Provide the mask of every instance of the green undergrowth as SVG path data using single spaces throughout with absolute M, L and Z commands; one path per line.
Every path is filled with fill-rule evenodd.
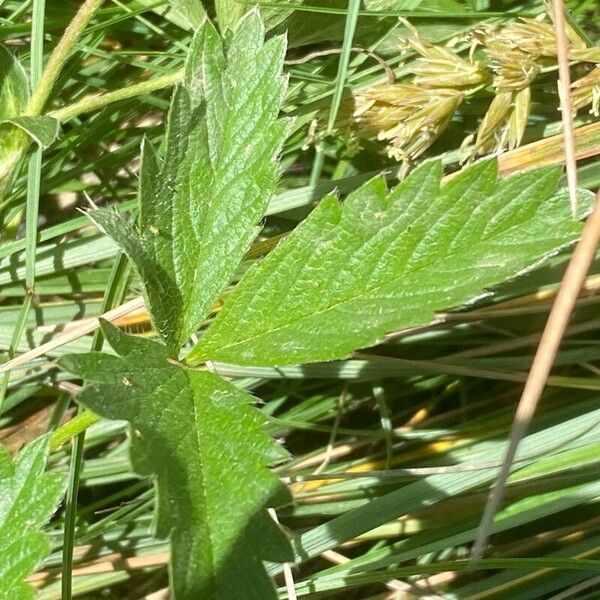
M 486 556 L 476 565 L 468 560 L 488 491 L 500 467 L 512 418 L 548 310 L 597 188 L 600 143 L 593 101 L 574 118 L 588 150 L 579 164 L 578 216 L 572 216 L 562 171 L 532 151 L 512 173 L 492 154 L 475 158 L 477 141 L 498 88 L 492 79 L 471 90 L 416 160 L 400 165 L 386 154 L 384 136 L 343 130 L 338 124 L 364 90 L 393 83 L 417 85 L 424 59 L 414 49 L 414 36 L 468 58 L 471 41 L 523 17 L 549 23 L 543 2 L 353 0 L 349 2 L 266 2 L 260 10 L 242 2 L 133 1 L 83 4 L 88 13 L 41 102 L 37 82 L 80 3 L 0 1 L 0 119 L 1 139 L 0 348 L 6 361 L 134 298 L 144 297 L 146 307 L 60 345 L 0 375 L 0 599 L 152 598 L 169 591 L 174 600 L 286 599 L 293 584 L 298 598 L 366 599 L 428 597 L 466 599 L 593 598 L 600 538 L 598 460 L 600 446 L 598 262 L 594 263 L 532 426 L 518 453 Z M 546 55 L 534 80 L 522 144 L 543 140 L 560 151 L 556 68 Z M 568 2 L 568 22 L 587 53 L 598 51 L 593 1 Z M 573 80 L 595 74 L 592 59 L 572 64 Z

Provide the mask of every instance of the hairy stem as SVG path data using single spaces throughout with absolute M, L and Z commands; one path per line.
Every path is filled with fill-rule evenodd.
M 172 73 L 145 81 L 116 90 L 109 92 L 89 95 L 72 104 L 56 110 L 49 112 L 48 115 L 62 122 L 69 120 L 83 113 L 92 111 L 106 106 L 112 103 L 169 87 L 181 80 L 183 72 L 183 70 L 179 70 Z
M 78 37 L 89 22 L 101 4 L 103 0 L 86 0 L 82 5 L 66 29 L 62 37 L 50 56 L 39 81 L 23 113 L 28 116 L 40 115 L 45 105 L 65 63 L 72 51 Z

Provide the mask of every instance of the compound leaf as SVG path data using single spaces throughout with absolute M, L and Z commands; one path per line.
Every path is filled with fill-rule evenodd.
M 253 239 L 280 174 L 277 158 L 288 130 L 288 121 L 278 118 L 286 84 L 281 74 L 285 50 L 285 39 L 276 36 L 264 43 L 264 28 L 257 11 L 251 11 L 239 23 L 227 48 L 212 24 L 206 21 L 195 35 L 187 62 L 183 85 L 174 90 L 163 146 L 157 154 L 147 142 L 143 147 L 139 199 L 140 207 L 139 230 L 110 211 L 92 211 L 90 216 L 97 225 L 117 242 L 135 264 L 141 276 L 154 325 L 169 347 L 177 351 L 185 340 L 197 329 L 232 276 Z
M 436 311 L 464 304 L 486 293 L 486 289 L 535 265 L 579 236 L 582 224 L 572 218 L 563 192 L 557 193 L 560 169 L 544 168 L 525 172 L 497 181 L 497 161 L 489 160 L 468 167 L 440 189 L 442 171 L 440 162 L 425 163 L 389 193 L 384 178 L 374 178 L 349 196 L 342 206 L 333 196 L 325 198 L 307 219 L 241 280 L 228 302 L 188 357 L 190 364 L 208 359 L 244 365 L 278 365 L 345 358 L 353 350 L 378 343 L 389 332 L 430 322 Z
M 47 454 L 47 438 L 40 438 L 24 448 L 13 463 L 7 450 L 0 445 L 0 557 L 0 600 L 27 600 L 35 598 L 35 590 L 24 581 L 40 564 L 50 551 L 50 542 L 41 531 L 56 509 L 64 489 L 64 477 L 58 473 L 45 473 Z
M 267 515 L 266 507 L 286 499 L 286 490 L 275 476 L 266 468 L 267 464 L 285 456 L 284 451 L 262 431 L 264 417 L 252 405 L 252 397 L 213 373 L 188 369 L 172 360 L 165 345 L 124 334 L 104 321 L 102 331 L 119 356 L 95 352 L 64 357 L 61 363 L 66 369 L 84 378 L 88 385 L 77 398 L 95 412 L 107 418 L 129 420 L 133 429 L 131 455 L 137 473 L 155 476 L 158 492 L 158 533 L 162 538 L 170 536 L 172 549 L 171 586 L 176 600 L 232 600 L 236 599 L 267 600 L 277 598 L 263 564 L 263 560 L 281 561 L 291 558 L 290 545 L 279 528 Z

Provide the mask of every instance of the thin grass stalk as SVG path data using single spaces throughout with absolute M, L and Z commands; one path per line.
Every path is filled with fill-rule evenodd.
M 66 503 L 63 543 L 62 592 L 62 600 L 72 600 L 72 575 L 73 557 L 80 477 L 83 464 L 83 454 L 85 446 L 85 434 L 88 427 L 99 418 L 90 411 L 84 411 L 91 414 L 87 420 L 87 427 L 78 432 L 74 440 L 72 449 Z M 103 301 L 102 312 L 106 312 L 121 302 L 126 292 L 130 269 L 128 261 L 123 254 L 119 253 L 113 267 L 107 291 Z M 101 351 L 103 344 L 103 336 L 100 329 L 96 329 L 92 340 L 91 351 Z
M 527 431 L 549 377 L 550 372 L 571 317 L 578 296 L 594 258 L 600 239 L 600 191 L 598 191 L 594 210 L 586 222 L 581 239 L 574 251 L 562 281 L 560 289 L 554 302 L 521 396 L 509 437 L 509 445 L 499 474 L 488 498 L 481 521 L 477 538 L 472 548 L 471 557 L 472 561 L 479 561 L 483 557 L 493 524 L 494 516 L 500 505 L 517 449 Z
M 360 0 L 350 0 L 346 18 L 343 43 L 340 56 L 337 75 L 331 103 L 327 126 L 327 135 L 333 131 L 342 100 L 353 43 L 361 3 Z M 316 185 L 320 178 L 324 163 L 324 152 L 318 144 L 315 151 L 315 157 L 310 177 L 309 185 Z
M 34 91 L 24 113 L 29 116 L 35 116 L 41 114 L 64 65 L 74 48 L 79 36 L 104 0 L 86 0 L 81 6 L 69 25 L 49 58 L 45 68 L 39 79 L 39 83 L 35 82 Z
M 26 258 L 25 291 L 26 296 L 21 308 L 9 350 L 9 359 L 15 356 L 24 332 L 32 304 L 35 291 L 35 257 L 37 245 L 37 225 L 39 213 L 39 202 L 42 160 L 42 149 L 38 146 L 29 159 L 27 180 L 26 217 L 26 243 L 25 254 Z M 34 0 L 32 12 L 31 41 L 31 59 L 30 84 L 33 89 L 38 89 L 42 78 L 44 32 L 45 0 Z M 8 371 L 3 376 L 0 386 L 0 415 L 2 412 L 2 406 L 5 398 L 10 376 Z
M 73 551 L 77 511 L 79 484 L 80 477 L 83 461 L 83 454 L 85 443 L 85 430 L 75 438 L 72 448 L 67 491 L 65 502 L 65 520 L 63 540 L 63 560 L 61 584 L 62 588 L 62 600 L 71 600 L 73 596 L 72 593 L 72 575 Z
M 106 93 L 92 94 L 84 97 L 80 100 L 62 108 L 49 112 L 48 115 L 60 121 L 61 123 L 74 118 L 84 113 L 100 109 L 115 102 L 131 98 L 170 87 L 180 81 L 184 72 L 181 69 L 169 74 L 157 77 L 148 80 Z
M 39 77 L 34 67 L 34 41 L 33 30 L 36 20 L 34 12 L 32 23 L 31 85 L 33 92 L 23 112 L 23 116 L 37 116 L 41 114 L 55 84 L 65 63 L 72 51 L 81 32 L 89 22 L 101 4 L 103 0 L 86 0 L 66 29 L 62 37 L 49 58 L 45 69 L 42 71 L 42 62 L 39 67 Z M 9 173 L 16 169 L 25 155 L 31 143 L 31 138 L 23 134 L 20 139 L 20 143 L 13 155 L 10 166 L 7 168 Z M 4 195 L 4 187 L 0 187 L 0 196 Z M 34 11 L 36 4 L 34 1 Z
M 564 146 L 566 162 L 566 173 L 572 214 L 576 217 L 577 209 L 577 163 L 576 159 L 571 96 L 571 84 L 569 66 L 569 41 L 567 35 L 564 14 L 564 5 L 563 0 L 553 0 L 554 21 L 556 34 L 558 69 L 559 67 L 559 80 L 558 87 L 564 136 Z

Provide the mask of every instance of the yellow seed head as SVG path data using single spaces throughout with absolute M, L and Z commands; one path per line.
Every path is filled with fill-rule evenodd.
M 597 66 L 589 73 L 583 77 L 573 82 L 571 86 L 572 94 L 572 100 L 573 110 L 576 111 L 588 105 L 591 105 L 589 112 L 596 117 L 600 116 L 600 66 Z
M 481 153 L 489 150 L 497 144 L 496 140 L 492 143 L 491 148 L 489 143 L 491 138 L 499 133 L 508 116 L 512 106 L 514 98 L 514 92 L 506 91 L 497 94 L 492 101 L 479 127 L 475 143 L 476 150 Z
M 417 60 L 412 69 L 415 85 L 431 88 L 458 88 L 463 89 L 481 85 L 489 81 L 489 74 L 480 62 L 470 62 L 465 60 L 457 54 L 446 48 L 435 46 L 415 37 L 408 40 L 408 44 L 420 54 L 421 58 Z
M 527 123 L 530 109 L 531 95 L 530 88 L 526 87 L 516 92 L 512 91 L 498 92 L 492 101 L 479 127 L 475 141 L 474 154 L 484 154 L 490 152 L 497 152 L 507 147 L 512 149 L 520 145 Z
M 407 84 L 376 86 L 364 90 L 356 97 L 353 118 L 358 135 L 365 137 L 376 134 L 378 139 L 388 141 L 387 154 L 398 161 L 406 161 L 414 159 L 426 150 L 445 129 L 463 98 L 462 92 L 450 89 L 430 89 Z
M 493 83 L 494 87 L 497 91 L 519 91 L 529 86 L 540 72 L 540 65 L 526 54 L 518 50 L 503 50 L 493 46 L 485 49 L 490 58 L 490 67 L 494 72 L 494 79 Z
M 529 87 L 526 87 L 516 93 L 514 99 L 507 125 L 507 143 L 509 149 L 513 149 L 519 146 L 522 140 L 528 120 L 531 104 L 531 91 Z
M 516 50 L 534 59 L 545 57 L 546 58 L 555 58 L 557 53 L 556 37 L 554 27 L 551 23 L 544 22 L 538 19 L 523 18 L 518 21 L 509 23 L 497 29 L 491 29 L 486 32 L 485 41 L 488 50 L 493 49 L 498 53 Z M 587 49 L 584 42 L 571 27 L 567 27 L 567 35 L 571 51 Z

